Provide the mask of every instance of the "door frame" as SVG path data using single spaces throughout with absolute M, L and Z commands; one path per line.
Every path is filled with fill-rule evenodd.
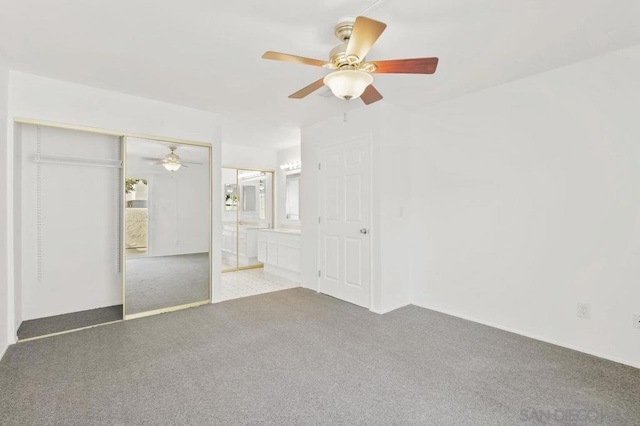
M 368 160 L 369 174 L 368 172 L 369 184 L 369 208 L 366 214 L 368 221 L 368 234 L 370 237 L 370 241 L 368 253 L 369 259 L 369 272 L 370 276 L 368 300 L 368 305 L 365 309 L 371 310 L 373 305 L 373 293 L 374 281 L 373 258 L 375 239 L 373 236 L 372 229 L 374 225 L 373 220 L 373 162 L 373 143 L 371 134 L 364 134 L 333 142 L 326 144 L 322 144 L 317 147 L 318 172 L 318 178 L 316 179 L 317 207 L 318 220 L 315 219 L 316 233 L 316 268 L 319 272 L 323 256 L 321 248 L 322 226 L 320 222 L 322 208 L 323 194 L 321 187 L 321 164 L 323 160 L 323 151 L 332 147 L 362 139 L 366 140 L 366 144 L 369 151 Z M 316 273 L 316 291 L 323 294 L 321 282 L 319 273 Z

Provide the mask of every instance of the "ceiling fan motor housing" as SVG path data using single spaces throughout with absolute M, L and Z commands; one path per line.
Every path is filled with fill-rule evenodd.
M 342 17 L 334 27 L 334 32 L 337 38 L 344 43 L 348 42 L 351 36 L 354 26 L 355 22 L 355 18 L 351 17 Z
M 354 55 L 347 56 L 346 54 L 347 46 L 354 28 L 355 18 L 349 17 L 345 17 L 340 19 L 334 28 L 334 33 L 337 38 L 343 42 L 331 50 L 329 57 L 331 63 L 338 69 L 357 69 L 357 62 L 361 62 L 361 59 Z
M 355 18 L 351 17 L 344 17 L 339 20 L 334 29 L 335 36 L 344 43 L 335 47 L 330 51 L 329 58 L 330 63 L 326 65 L 327 68 L 343 70 L 359 70 L 369 72 L 375 72 L 376 68 L 375 64 L 371 63 L 367 63 L 365 57 L 360 58 L 356 55 L 346 55 L 347 48 L 355 23 Z

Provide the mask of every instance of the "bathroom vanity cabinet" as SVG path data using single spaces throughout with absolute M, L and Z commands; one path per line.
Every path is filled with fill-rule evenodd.
M 258 261 L 264 264 L 264 271 L 300 283 L 300 231 L 291 229 L 267 229 L 258 231 L 258 242 L 257 253 Z

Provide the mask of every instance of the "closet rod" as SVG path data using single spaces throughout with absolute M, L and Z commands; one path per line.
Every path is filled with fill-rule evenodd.
M 86 166 L 99 167 L 122 168 L 122 161 L 118 160 L 89 158 L 77 158 L 37 154 L 34 159 L 36 163 L 47 163 L 58 164 L 73 165 Z

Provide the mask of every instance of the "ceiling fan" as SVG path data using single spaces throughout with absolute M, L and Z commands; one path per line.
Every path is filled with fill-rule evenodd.
M 161 158 L 155 158 L 145 157 L 146 160 L 150 160 L 152 164 L 162 165 L 167 170 L 171 172 L 175 172 L 183 166 L 188 167 L 175 152 L 178 148 L 175 146 L 169 146 L 170 153 Z M 200 164 L 202 163 L 197 163 L 189 162 L 189 164 Z
M 433 74 L 437 69 L 438 57 L 378 61 L 366 62 L 366 55 L 385 29 L 387 24 L 358 15 L 354 20 L 350 18 L 344 18 L 336 25 L 334 30 L 336 37 L 342 41 L 340 45 L 331 50 L 329 61 L 314 59 L 276 52 L 268 51 L 261 57 L 265 59 L 277 60 L 327 68 L 335 71 L 288 96 L 293 99 L 302 99 L 325 85 L 329 86 L 334 95 L 345 100 L 361 97 L 364 103 L 368 105 L 384 98 L 373 86 L 373 74 Z

